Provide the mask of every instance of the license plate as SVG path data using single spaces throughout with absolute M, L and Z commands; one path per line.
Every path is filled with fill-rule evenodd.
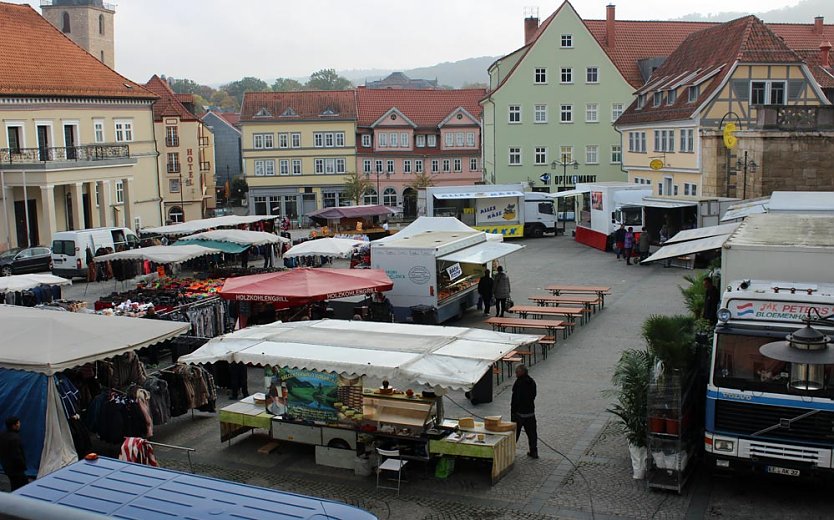
M 796 469 L 786 468 L 775 466 L 767 466 L 766 469 L 767 473 L 783 475 L 789 476 L 796 477 L 800 475 L 800 470 Z

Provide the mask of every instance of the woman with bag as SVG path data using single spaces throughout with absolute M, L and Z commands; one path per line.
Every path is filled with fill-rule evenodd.
M 507 305 L 507 301 L 510 297 L 511 288 L 508 276 L 504 273 L 503 266 L 498 266 L 496 270 L 497 271 L 493 279 L 493 293 L 496 300 L 496 317 L 504 317 Z

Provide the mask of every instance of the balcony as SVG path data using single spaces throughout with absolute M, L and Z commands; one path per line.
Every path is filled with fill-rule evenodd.
M 201 162 L 199 163 L 200 171 L 203 172 L 207 172 L 211 171 L 211 163 L 209 162 Z
M 830 106 L 758 106 L 756 127 L 765 130 L 792 131 L 829 131 L 834 130 L 834 107 Z
M 199 146 L 202 147 L 207 147 L 210 145 L 210 141 L 209 137 L 205 136 L 201 136 L 198 140 L 199 140 Z
M 179 163 L 167 163 L 167 173 L 171 174 L 180 173 L 181 169 L 181 167 Z
M 177 136 L 167 136 L 165 142 L 166 147 L 178 147 L 180 146 L 179 137 Z
M 128 145 L 86 145 L 77 147 L 27 148 L 0 148 L 0 168 L 7 169 L 27 168 L 32 169 L 53 169 L 83 167 L 87 167 L 94 163 L 108 162 L 118 164 L 132 164 L 137 161 L 131 158 Z

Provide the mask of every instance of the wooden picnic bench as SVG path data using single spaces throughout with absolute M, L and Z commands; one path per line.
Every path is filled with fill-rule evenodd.
M 548 306 L 526 305 L 515 305 L 508 311 L 518 314 L 520 318 L 525 319 L 528 315 L 535 316 L 543 316 L 547 317 L 556 316 L 562 316 L 567 320 L 579 318 L 580 324 L 584 324 L 591 311 L 580 307 L 574 307 L 560 306 L 556 307 Z M 572 329 L 574 324 L 565 323 Z
M 492 326 L 493 330 L 505 331 L 509 329 L 513 332 L 520 332 L 524 329 L 545 330 L 548 336 L 555 337 L 558 330 L 563 331 L 563 336 L 567 338 L 568 329 L 568 325 L 565 321 L 559 320 L 532 319 L 514 318 L 505 318 L 493 317 L 484 321 Z
M 561 304 L 580 304 L 590 311 L 596 312 L 598 306 L 601 302 L 600 297 L 595 295 L 564 295 L 560 296 L 548 295 L 536 295 L 527 298 L 531 301 L 535 302 L 537 305 L 546 306 L 552 305 L 557 307 Z
M 556 296 L 559 296 L 565 294 L 596 294 L 600 299 L 600 308 L 604 307 L 605 299 L 605 295 L 611 294 L 610 291 L 610 287 L 600 286 L 565 285 L 559 284 L 554 284 L 546 287 L 545 289 Z

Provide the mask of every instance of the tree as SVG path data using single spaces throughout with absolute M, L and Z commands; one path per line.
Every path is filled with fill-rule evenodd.
M 243 96 L 245 92 L 262 92 L 269 91 L 270 89 L 269 85 L 261 79 L 253 77 L 244 77 L 243 79 L 221 86 L 221 90 L 223 90 L 236 99 L 239 105 L 242 103 Z
M 279 92 L 299 91 L 304 90 L 304 85 L 298 81 L 293 79 L 287 78 L 277 78 L 272 86 L 272 91 Z
M 343 192 L 346 197 L 357 205 L 362 204 L 362 199 L 371 187 L 371 181 L 357 173 L 351 173 L 345 177 L 344 190 Z
M 218 90 L 211 97 L 211 103 L 216 106 L 225 111 L 238 111 L 240 105 L 236 99 L 223 90 Z
M 424 171 L 416 174 L 413 180 L 409 183 L 408 187 L 416 191 L 430 187 L 434 186 L 433 180 L 431 175 Z
M 313 73 L 306 85 L 306 88 L 313 90 L 342 90 L 354 87 L 348 79 L 338 75 L 334 69 L 323 69 Z
M 233 205 L 240 205 L 241 200 L 244 198 L 249 189 L 248 185 L 246 181 L 243 177 L 236 177 L 231 181 L 230 192 L 230 199 Z
M 201 94 L 202 86 L 189 79 L 177 79 L 169 77 L 166 79 L 174 92 L 184 94 Z

